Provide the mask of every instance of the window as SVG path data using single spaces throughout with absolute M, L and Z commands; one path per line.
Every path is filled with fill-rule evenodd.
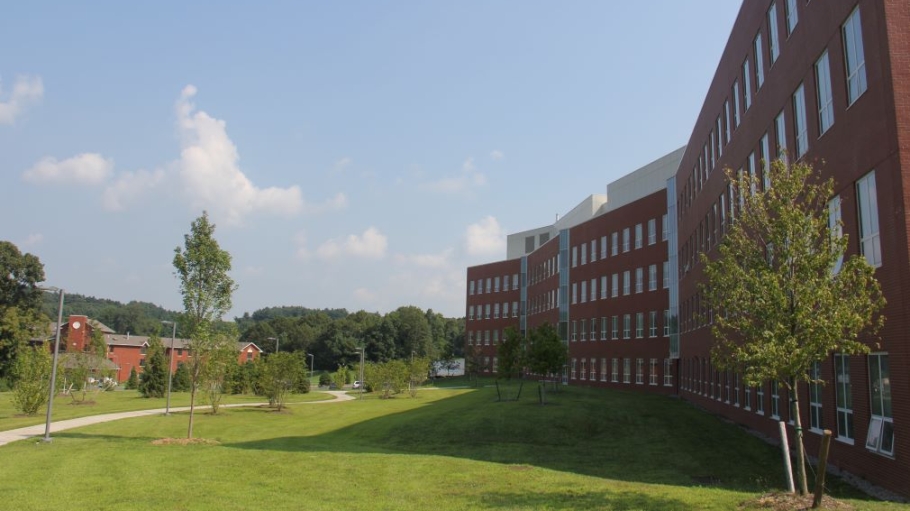
M 839 239 L 843 235 L 842 231 L 840 201 L 840 197 L 836 196 L 828 202 L 828 221 L 829 235 L 834 239 Z M 832 274 L 837 274 L 842 266 L 843 260 L 843 254 L 840 254 L 832 270 Z
M 634 244 L 635 249 L 640 249 L 643 245 L 643 225 L 640 223 L 635 225 L 635 246 Z
M 490 332 L 489 330 L 485 330 L 484 333 L 484 343 L 485 345 L 489 345 L 490 343 Z
M 835 374 L 835 387 L 837 411 L 837 439 L 853 444 L 854 434 L 852 398 L 852 384 L 850 376 L 849 356 L 841 354 L 834 354 Z
M 668 215 L 663 213 L 662 218 L 662 226 L 661 237 L 662 241 L 666 241 L 668 238 L 669 227 L 668 220 Z
M 655 291 L 657 288 L 657 265 L 653 264 L 649 266 L 649 285 L 648 287 L 649 291 Z
M 611 255 L 615 257 L 618 253 L 618 232 L 613 232 L 611 236 Z
M 731 113 L 729 100 L 726 100 L 724 104 L 725 118 L 725 131 L 724 144 L 728 143 L 731 137 Z
M 670 313 L 669 309 L 664 309 L 663 337 L 668 337 L 670 329 Z
M 673 386 L 672 378 L 671 359 L 665 358 L 663 366 L 663 386 Z
M 746 387 L 744 391 L 744 410 L 751 410 L 752 400 L 752 387 Z
M 740 89 L 738 80 L 735 80 L 732 87 L 733 101 L 733 120 L 734 124 L 733 127 L 736 128 L 739 126 L 741 120 L 740 117 L 740 98 L 739 91 Z
M 518 317 L 519 311 L 518 306 L 518 302 L 513 300 L 512 305 L 512 317 Z
M 623 339 L 630 339 L 631 329 L 631 314 L 625 314 L 623 318 Z
M 770 163 L 772 158 L 770 154 L 769 143 L 769 138 L 767 132 L 763 134 L 760 140 L 760 148 L 761 154 L 760 154 L 762 169 L 762 174 L 764 190 L 768 190 L 771 186 L 770 175 Z
M 656 244 L 657 233 L 656 232 L 656 219 L 650 219 L 648 222 L 648 245 Z
M 608 299 L 608 282 L 607 284 L 608 277 L 604 275 L 605 276 L 601 276 L 600 293 L 600 299 Z
M 797 3 L 796 0 L 786 0 L 785 9 L 786 19 L 787 23 L 788 35 L 792 34 L 797 25 L 798 21 Z
M 587 281 L 582 281 L 581 284 L 581 297 L 580 302 L 584 304 L 587 300 Z
M 619 296 L 619 275 L 615 273 L 612 276 L 612 297 L 615 297 L 614 298 Z
M 763 416 L 765 412 L 764 407 L 764 389 L 763 385 L 759 385 L 756 389 L 756 413 Z
M 605 382 L 607 381 L 607 358 L 601 358 L 600 377 L 600 381 Z
M 623 358 L 623 383 L 630 383 L 631 377 L 631 358 Z
M 571 367 L 570 378 L 573 380 L 578 379 L 576 378 L 577 370 L 577 360 L 576 358 L 572 358 L 571 363 Z
M 872 171 L 859 180 L 856 185 L 859 219 L 861 252 L 872 267 L 878 267 L 882 265 L 878 219 L 875 171 Z
M 591 358 L 590 361 L 590 380 L 592 381 L 596 381 L 596 358 Z
M 573 320 L 571 324 L 571 341 L 574 341 L 573 342 L 577 340 L 577 336 L 578 330 L 577 320 Z
M 631 275 L 629 270 L 625 270 L 623 274 L 623 295 L 629 295 L 631 287 Z
M 494 292 L 500 292 L 500 277 L 498 276 L 497 275 L 494 279 Z
M 591 240 L 590 243 L 590 258 L 591 262 L 595 262 L 597 259 L 597 245 L 596 240 Z
M 643 292 L 644 283 L 643 274 L 643 267 L 638 267 L 640 268 L 636 268 L 635 279 L 635 293 L 639 293 Z
M 582 341 L 586 341 L 586 320 L 583 319 L 578 321 L 578 322 L 580 329 L 580 340 Z
M 636 314 L 636 338 L 642 338 L 644 329 L 644 313 L 640 312 Z
M 494 305 L 494 313 L 493 315 L 494 319 L 498 319 L 500 316 L 500 305 L 501 304 L 497 303 L 495 304 Z
M 490 293 L 491 291 L 491 278 L 487 278 L 486 281 L 486 293 Z
M 600 340 L 607 340 L 608 321 L 607 317 L 602 317 L 601 320 L 601 325 Z
M 606 258 L 608 253 L 607 248 L 607 236 L 605 235 L 600 238 L 601 246 L 600 252 L 601 254 L 601 259 L 602 259 Z
M 775 419 L 780 419 L 780 403 L 779 382 L 775 381 L 771 381 L 771 417 Z
M 509 317 L 509 302 L 504 302 L 503 305 L 503 313 L 502 317 L 505 318 Z
M 833 99 L 831 83 L 829 59 L 827 50 L 825 51 L 815 64 L 815 71 L 818 109 L 819 129 L 819 136 L 823 134 L 833 125 L 834 119 Z
M 733 398 L 735 407 L 740 407 L 740 378 L 738 373 L 733 373 L 734 387 L 734 391 L 733 389 L 734 394 Z
M 498 344 L 499 340 L 499 330 L 493 330 L 493 345 L 494 345 Z
M 861 24 L 859 8 L 853 11 L 844 24 L 842 29 L 845 52 L 845 61 L 847 78 L 848 100 L 848 105 L 852 105 L 867 89 L 867 85 Z
M 518 274 L 513 274 L 512 280 L 514 289 L 517 290 L 519 289 L 519 279 Z
M 744 111 L 750 109 L 752 97 L 751 84 L 751 76 L 750 63 L 747 57 L 742 66 L 743 76 L 743 89 Z
M 580 262 L 581 265 L 587 264 L 587 244 L 583 242 L 580 246 L 581 261 Z
M 611 336 L 612 340 L 616 340 L 620 337 L 618 337 L 619 324 L 619 320 L 618 316 L 613 316 L 612 319 L 612 327 Z
M 484 319 L 490 319 L 491 315 L 490 310 L 491 312 L 491 307 L 489 303 L 484 305 L 484 309 L 485 313 L 484 315 Z
M 815 362 L 810 369 L 809 394 L 809 405 L 810 429 L 817 432 L 821 432 L 823 428 L 822 411 L 821 365 L 821 362 Z
M 769 29 L 769 50 L 770 62 L 772 66 L 779 56 L 777 15 L 776 8 L 776 4 L 772 4 L 767 14 Z
M 590 322 L 590 340 L 593 341 L 597 340 L 597 322 L 596 318 L 592 318 Z
M 468 307 L 468 320 L 473 320 L 474 318 L 474 306 L 472 305 Z
M 649 324 L 649 337 L 653 338 L 657 336 L 657 311 L 651 311 L 649 319 L 650 319 Z
M 618 382 L 618 376 L 619 372 L 618 359 L 616 358 L 612 358 L 611 363 L 611 382 Z
M 783 109 L 775 119 L 775 127 L 777 146 L 777 158 L 786 162 L 786 152 L 787 148 L 786 139 L 785 116 Z
M 624 228 L 623 231 L 623 251 L 624 253 L 629 251 L 630 249 L 630 229 L 628 228 Z
M 635 384 L 643 384 L 644 375 L 643 374 L 644 369 L 643 366 L 643 358 L 636 358 L 636 379 Z
M 573 268 L 577 266 L 578 260 L 578 255 L 577 246 L 573 246 L 572 249 L 572 256 L 571 254 L 572 260 L 572 265 L 571 265 Z
M 669 268 L 669 262 L 664 260 L 663 265 L 663 273 L 662 277 L 663 285 L 662 284 L 663 289 L 669 289 L 669 279 L 670 281 L 669 273 L 670 275 Z
M 800 84 L 793 96 L 794 122 L 794 129 L 796 137 L 796 157 L 799 158 L 805 154 L 808 148 L 807 126 L 806 115 L 805 93 L 803 84 Z
M 572 296 L 571 303 L 576 305 L 577 301 L 577 283 L 572 283 Z
M 755 38 L 753 43 L 755 62 L 755 69 L 756 89 L 760 89 L 762 86 L 764 81 L 763 58 L 763 54 L 762 37 L 761 33 L 758 33 Z
M 475 293 L 475 283 L 472 279 L 469 283 L 469 295 L 474 295 Z
M 866 448 L 887 455 L 894 455 L 894 429 L 892 409 L 892 401 L 890 383 L 890 376 L 887 353 L 875 353 L 868 356 L 871 400 L 871 416 L 867 435 Z
M 581 359 L 580 374 L 580 379 L 582 380 L 586 380 L 586 365 L 587 359 L 583 358 Z

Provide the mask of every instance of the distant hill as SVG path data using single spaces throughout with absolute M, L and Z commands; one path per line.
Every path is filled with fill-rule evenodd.
M 157 305 L 148 302 L 132 301 L 126 304 L 113 300 L 82 295 L 74 293 L 65 295 L 63 312 L 64 322 L 70 314 L 84 315 L 100 321 L 119 333 L 124 334 L 128 332 L 137 335 L 149 335 L 160 332 L 162 320 L 176 320 L 177 312 L 167 310 Z M 58 294 L 44 294 L 43 312 L 50 318 L 57 320 Z

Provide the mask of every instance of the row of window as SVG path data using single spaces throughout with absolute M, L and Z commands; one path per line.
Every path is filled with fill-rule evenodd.
M 599 381 L 617 383 L 621 381 L 626 384 L 631 383 L 632 373 L 631 366 L 633 358 L 612 358 L 608 371 L 608 358 L 599 358 Z M 598 358 L 571 358 L 569 376 L 570 380 L 593 381 L 598 381 Z M 649 385 L 657 385 L 660 378 L 658 371 L 658 358 L 650 358 L 647 375 Z M 644 384 L 645 376 L 645 358 L 635 358 L 635 384 Z M 673 386 L 673 376 L 671 368 L 671 359 L 663 359 L 663 386 Z M 620 361 L 622 361 L 622 369 L 620 372 Z
M 766 386 L 750 387 L 742 386 L 739 373 L 712 370 L 706 360 L 682 360 L 680 386 L 684 390 L 735 406 L 762 415 L 766 413 Z M 894 452 L 894 425 L 888 353 L 874 353 L 867 356 L 871 411 L 866 437 L 866 447 L 871 451 L 891 456 Z M 853 445 L 855 436 L 854 425 L 853 394 L 848 355 L 835 354 L 833 358 L 834 365 L 833 378 L 836 408 L 836 439 Z M 810 373 L 811 382 L 808 387 L 809 401 L 809 426 L 811 431 L 820 432 L 825 428 L 822 411 L 822 400 L 824 387 L 821 383 L 821 362 L 816 362 Z M 793 411 L 781 407 L 781 385 L 775 381 L 768 384 L 770 410 L 767 411 L 772 419 L 779 420 L 786 417 L 793 424 Z
M 475 314 L 475 305 L 469 305 L 467 319 L 472 320 L 508 318 L 511 317 L 515 318 L 519 316 L 519 301 L 513 301 L 510 308 L 510 302 L 497 303 L 491 304 L 476 305 L 476 317 Z
M 634 269 L 634 281 L 632 270 L 626 270 L 622 274 L 614 273 L 610 281 L 611 285 L 608 289 L 608 276 L 604 275 L 600 277 L 600 299 L 615 298 L 620 296 L 620 282 L 622 286 L 622 297 L 632 294 L 633 284 L 636 295 L 645 291 L 644 266 Z M 571 304 L 597 300 L 598 294 L 598 278 L 593 278 L 588 281 L 573 282 L 571 290 Z M 655 263 L 648 267 L 648 274 L 647 287 L 648 291 L 656 291 L 658 287 L 658 267 Z M 662 268 L 662 288 L 666 290 L 669 286 L 669 263 L 665 261 Z M 590 288 L 590 295 L 587 293 Z
M 743 113 L 749 109 L 752 101 L 751 82 L 754 78 L 757 91 L 764 83 L 762 34 L 760 30 L 755 38 L 751 53 L 757 66 L 755 74 L 751 74 L 749 55 L 744 62 L 741 75 L 734 79 L 732 87 L 733 109 L 731 114 L 730 99 L 725 100 L 722 114 L 717 116 L 716 125 L 709 133 L 702 152 L 680 195 L 679 203 L 683 209 L 689 207 L 715 167 L 716 161 L 722 156 L 724 147 L 731 141 L 732 133 L 740 124 L 740 97 L 743 96 Z M 847 97 L 847 107 L 853 104 L 867 89 L 860 12 L 858 6 L 848 17 L 841 28 L 844 51 Z M 828 51 L 826 48 L 814 63 L 814 81 L 816 96 L 816 119 L 819 137 L 825 134 L 834 123 L 834 106 L 830 64 Z M 800 159 L 808 149 L 808 121 L 805 85 L 801 82 L 791 97 L 793 117 L 792 124 L 795 144 L 793 154 Z M 784 156 L 787 150 L 786 114 L 783 108 L 774 121 L 778 157 Z M 777 57 L 777 20 L 776 5 L 772 3 L 767 19 L 770 35 L 769 54 L 772 65 Z M 767 132 L 762 140 L 762 153 L 760 158 L 766 165 L 769 159 Z M 789 7 L 791 0 L 787 0 L 787 20 L 798 19 L 797 9 Z M 754 152 L 746 163 L 755 169 Z M 738 84 L 742 78 L 743 88 Z
M 513 274 L 510 280 L 510 275 L 490 277 L 485 279 L 481 278 L 476 281 L 472 280 L 468 282 L 469 288 L 469 295 L 499 292 L 503 291 L 520 290 L 519 274 Z
M 610 318 L 606 317 L 576 320 L 571 320 L 570 341 L 605 340 L 609 339 L 614 340 L 620 339 L 620 328 L 622 332 L 622 339 L 632 339 L 633 314 L 625 314 L 621 316 L 615 315 Z M 658 332 L 661 326 L 658 322 L 658 311 L 651 311 L 647 313 L 639 312 L 634 314 L 634 332 L 637 339 L 644 338 L 647 329 L 649 339 L 658 337 Z M 670 322 L 669 310 L 663 310 L 662 337 L 668 337 Z
M 644 245 L 644 224 L 639 223 L 634 226 L 634 230 L 627 227 L 621 231 L 622 243 L 620 248 L 620 231 L 611 233 L 609 244 L 607 235 L 600 237 L 599 252 L 601 260 L 608 258 L 608 246 L 610 256 L 617 256 L 620 252 L 625 253 L 633 249 L 632 236 L 634 231 L 634 249 L 641 249 Z M 598 241 L 594 239 L 572 247 L 571 254 L 571 267 L 588 264 L 588 253 L 592 263 L 598 260 Z M 653 245 L 657 243 L 657 219 L 650 219 L 647 223 L 647 245 Z M 666 214 L 662 218 L 661 240 L 666 242 L 668 231 L 668 218 Z

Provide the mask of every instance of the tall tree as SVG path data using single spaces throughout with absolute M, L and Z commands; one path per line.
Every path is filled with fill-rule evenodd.
M 28 339 L 32 337 L 41 324 L 47 321 L 41 313 L 42 292 L 37 283 L 44 281 L 44 266 L 37 257 L 28 253 L 23 254 L 14 244 L 8 241 L 0 241 L 0 378 L 9 378 L 11 371 L 11 366 L 18 350 Z
M 497 377 L 500 379 L 510 380 L 519 376 L 525 364 L 525 342 L 520 332 L 514 327 L 508 327 L 504 331 L 503 339 L 497 347 Z
M 203 212 L 202 216 L 192 222 L 190 233 L 184 236 L 184 248 L 176 247 L 173 262 L 176 274 L 180 281 L 180 291 L 183 298 L 184 313 L 181 318 L 181 331 L 187 333 L 191 355 L 189 363 L 191 399 L 187 438 L 192 438 L 194 413 L 195 397 L 207 359 L 206 355 L 214 345 L 214 325 L 231 307 L 231 297 L 237 286 L 228 274 L 231 269 L 231 254 L 220 247 L 214 236 L 215 225 L 209 222 L 207 213 Z
M 567 348 L 554 327 L 547 322 L 538 327 L 530 330 L 528 334 L 528 346 L 527 361 L 530 371 L 535 374 L 546 376 L 557 375 L 563 368 L 567 361 Z
M 726 173 L 737 200 L 731 199 L 736 209 L 715 258 L 701 254 L 706 280 L 701 289 L 713 321 L 712 330 L 715 340 L 711 358 L 719 368 L 739 371 L 746 385 L 757 386 L 770 381 L 786 385 L 793 400 L 793 414 L 800 492 L 807 492 L 798 385 L 805 382 L 817 382 L 811 371 L 814 364 L 823 361 L 833 352 L 852 354 L 869 352 L 869 346 L 860 340 L 860 334 L 877 332 L 885 320 L 879 313 L 885 303 L 873 269 L 862 255 L 844 256 L 848 241 L 838 225 L 829 225 L 829 201 L 833 196 L 833 180 L 820 181 L 810 166 L 802 163 L 790 165 L 775 160 L 765 180 L 771 185 L 763 190 L 755 176 Z

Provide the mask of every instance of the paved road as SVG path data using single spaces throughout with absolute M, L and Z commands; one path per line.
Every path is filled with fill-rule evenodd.
M 60 421 L 51 423 L 51 433 L 106 422 L 127 418 L 160 415 L 165 413 L 165 408 L 114 413 L 89 416 Z M 43 436 L 45 432 L 45 423 L 6 431 L 0 431 L 0 446 L 16 441 L 38 436 Z M 335 397 L 330 400 L 313 401 L 293 404 L 322 404 L 335 403 L 355 399 L 344 391 L 321 391 Z M 227 407 L 260 406 L 268 403 L 246 403 L 242 404 L 221 405 Z M 188 411 L 190 407 L 171 407 L 172 412 Z

